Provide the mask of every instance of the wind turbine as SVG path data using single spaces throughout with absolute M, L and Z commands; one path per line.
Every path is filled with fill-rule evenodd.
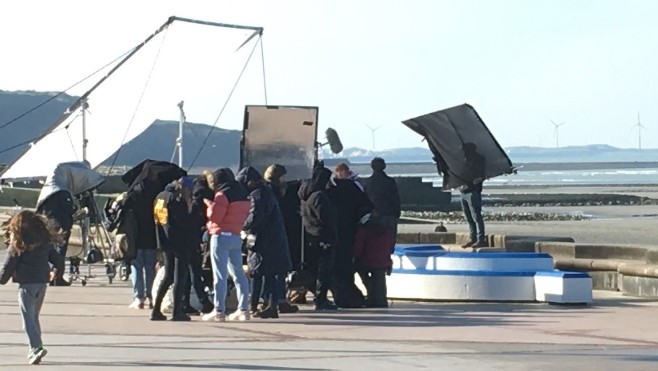
M 551 119 L 549 119 L 554 126 L 554 131 L 553 136 L 555 137 L 556 141 L 556 148 L 559 148 L 559 127 L 565 124 L 567 122 L 562 122 L 558 124 L 556 123 Z
M 643 126 L 640 121 L 640 115 L 638 111 L 638 115 L 637 124 L 631 127 L 634 128 L 638 127 L 638 149 L 642 150 L 642 147 L 641 142 L 642 144 L 641 137 L 642 131 L 643 129 L 646 130 L 646 127 Z
M 372 141 L 372 149 L 373 151 L 376 149 L 375 144 L 375 131 L 381 128 L 381 127 L 372 128 L 372 127 L 367 124 L 364 125 L 367 127 L 370 131 L 371 129 Z

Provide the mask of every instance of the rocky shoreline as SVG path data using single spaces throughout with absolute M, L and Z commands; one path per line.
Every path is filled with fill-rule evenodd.
M 534 212 L 520 211 L 516 212 L 500 211 L 483 211 L 482 215 L 485 222 L 495 221 L 498 222 L 524 221 L 572 221 L 591 220 L 592 216 L 587 214 L 575 212 L 571 213 L 543 212 Z M 447 224 L 458 224 L 466 222 L 461 211 L 442 212 L 422 211 L 418 212 L 412 211 L 402 211 L 402 217 L 435 221 Z

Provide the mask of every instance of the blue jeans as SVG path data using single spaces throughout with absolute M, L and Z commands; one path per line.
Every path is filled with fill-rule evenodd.
M 461 193 L 461 204 L 464 215 L 469 225 L 470 242 L 485 242 L 485 234 L 484 223 L 481 211 L 482 205 L 481 192 L 477 191 L 466 193 Z
M 131 279 L 133 287 L 134 299 L 140 299 L 151 298 L 152 287 L 155 277 L 156 251 L 155 249 L 137 249 L 135 258 L 131 262 Z
M 230 274 L 235 284 L 238 298 L 238 308 L 245 311 L 248 311 L 248 300 L 249 284 L 242 265 L 242 241 L 239 235 L 223 235 L 211 235 L 210 242 L 210 246 L 214 283 L 214 305 L 217 312 L 224 312 L 227 292 L 228 280 L 228 274 Z
M 46 293 L 47 285 L 46 283 L 19 283 L 18 296 L 19 304 L 21 312 L 23 327 L 28 337 L 29 345 L 32 350 L 42 346 L 40 322 L 39 319 L 39 315 L 44 299 Z

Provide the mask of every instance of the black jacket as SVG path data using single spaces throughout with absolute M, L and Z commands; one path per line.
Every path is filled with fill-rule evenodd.
M 153 209 L 153 204 L 157 195 L 164 190 L 168 183 L 187 174 L 184 170 L 172 163 L 162 161 L 146 160 L 125 173 L 121 178 L 123 182 L 129 186 L 128 194 L 124 203 L 125 210 L 133 210 L 135 217 L 137 228 L 135 243 L 136 249 L 156 249 L 157 245 Z
M 275 196 L 267 185 L 260 183 L 258 187 L 250 193 L 251 203 L 250 212 L 243 229 L 246 233 L 256 235 L 256 243 L 251 249 L 248 255 L 248 262 L 249 270 L 255 274 L 270 275 L 288 273 L 292 268 L 287 238 L 282 216 Z M 251 180 L 250 177 L 256 170 L 252 168 L 245 168 L 240 171 L 236 178 L 244 181 Z
M 331 176 L 331 171 L 325 168 L 318 168 L 313 170 L 312 179 L 305 181 L 300 187 L 298 194 L 301 201 L 301 209 L 302 221 L 307 234 L 317 237 L 323 242 L 333 245 L 336 243 L 337 225 L 337 213 L 328 196 L 326 186 Z
M 336 266 L 351 263 L 351 256 L 359 220 L 366 214 L 372 211 L 373 205 L 364 192 L 360 190 L 353 180 L 346 179 L 334 179 L 335 184 L 330 187 L 328 191 L 329 199 L 335 207 L 338 216 L 337 221 L 337 237 L 335 263 Z
M 483 187 L 482 184 L 484 180 L 485 172 L 485 157 L 476 152 L 467 156 L 465 160 L 466 161 L 465 170 L 465 178 L 469 180 L 466 185 L 460 187 L 460 192 L 465 193 L 482 192 Z
M 156 227 L 156 239 L 158 248 L 167 251 L 171 251 L 178 257 L 184 259 L 189 258 L 190 250 L 190 242 L 195 239 L 196 233 L 190 213 L 188 210 L 186 202 L 179 197 L 175 192 L 173 186 L 168 186 L 155 199 L 153 207 L 154 220 Z
M 56 268 L 58 277 L 62 277 L 64 272 L 65 264 L 64 258 L 58 254 L 52 244 L 47 244 L 25 251 L 20 255 L 16 255 L 10 250 L 7 255 L 6 259 L 0 272 L 0 284 L 6 284 L 11 277 L 15 283 L 48 283 L 50 280 L 50 263 Z
M 46 198 L 38 207 L 37 212 L 42 214 L 46 217 L 56 222 L 57 226 L 61 227 L 63 231 L 70 231 L 74 223 L 73 216 L 75 209 L 72 196 L 70 192 L 65 190 L 62 190 L 55 192 Z
M 401 213 L 400 199 L 397 185 L 394 179 L 386 174 L 383 170 L 374 171 L 370 178 L 364 184 L 366 194 L 374 206 L 374 208 L 380 215 L 400 217 Z
M 212 201 L 214 198 L 214 192 L 209 187 L 207 181 L 203 178 L 197 178 L 194 182 L 195 188 L 194 186 L 191 215 L 193 229 L 198 232 L 199 243 L 206 226 L 207 218 L 206 214 L 207 206 L 203 200 L 208 200 Z

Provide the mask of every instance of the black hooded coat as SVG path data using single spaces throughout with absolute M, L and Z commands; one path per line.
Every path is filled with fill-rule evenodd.
M 334 298 L 337 306 L 349 308 L 354 307 L 361 307 L 364 303 L 364 296 L 354 283 L 354 271 L 352 255 L 359 220 L 366 214 L 373 210 L 373 205 L 364 192 L 350 179 L 334 179 L 334 184 L 328 189 L 329 197 L 336 209 L 338 217 L 337 224 L 337 240 L 335 252 L 334 273 L 335 283 Z
M 326 186 L 329 182 L 331 177 L 331 171 L 326 168 L 315 168 L 312 174 L 312 178 L 304 182 L 299 188 L 298 195 L 301 201 L 301 212 L 302 220 L 306 233 L 315 237 L 319 238 L 320 241 L 327 243 L 333 246 L 336 244 L 337 222 L 337 213 L 329 198 Z
M 155 224 L 153 212 L 153 204 L 159 193 L 163 191 L 168 184 L 181 177 L 187 175 L 186 171 L 172 163 L 162 161 L 146 160 L 126 172 L 122 177 L 122 181 L 130 186 L 123 207 L 127 210 L 133 210 L 137 226 L 137 234 L 135 240 L 135 245 L 136 249 L 156 249 L 157 245 Z
M 191 215 L 193 219 L 192 224 L 194 228 L 198 232 L 198 244 L 200 244 L 203 233 L 204 232 L 207 220 L 206 214 L 207 206 L 203 200 L 208 200 L 212 201 L 214 197 L 214 193 L 210 188 L 207 181 L 204 177 L 199 177 L 194 180 L 194 187 L 193 194 Z
M 250 192 L 251 204 L 250 212 L 243 229 L 246 233 L 256 235 L 256 241 L 254 245 L 250 250 L 247 259 L 249 269 L 252 274 L 267 275 L 283 274 L 291 271 L 292 267 L 285 227 L 276 197 L 268 186 L 263 183 L 260 173 L 252 167 L 247 167 L 240 170 L 235 179 L 245 185 L 250 181 L 260 181 L 257 187 Z

